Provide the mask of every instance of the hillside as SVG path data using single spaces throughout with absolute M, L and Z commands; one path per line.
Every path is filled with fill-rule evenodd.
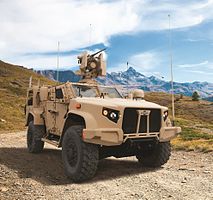
M 180 95 L 175 95 L 175 105 L 176 125 L 181 126 L 182 132 L 177 138 L 172 141 L 173 147 L 176 149 L 192 150 L 205 151 L 213 151 L 213 103 L 206 101 L 202 100 L 198 101 L 192 101 L 190 97 L 184 96 L 180 99 Z M 161 105 L 168 106 L 170 110 L 170 117 L 171 115 L 171 95 L 165 93 L 147 92 L 145 98 L 146 100 L 158 103 Z
M 58 73 L 59 81 L 61 82 L 65 82 L 69 81 L 74 82 L 78 82 L 80 80 L 80 76 L 76 75 L 72 70 L 66 70 L 64 71 L 59 71 Z M 57 79 L 57 71 L 55 70 L 40 70 L 36 71 L 37 73 L 42 75 L 48 78 L 48 79 L 55 80 Z
M 205 98 L 204 99 L 204 100 L 213 102 L 213 95 Z
M 129 66 L 129 69 L 125 71 L 121 72 L 115 72 L 107 73 L 107 74 L 106 78 L 101 78 L 103 77 L 97 79 L 101 84 L 110 85 L 120 85 L 126 87 L 133 88 L 137 88 L 135 87 L 145 90 L 143 91 L 147 91 L 164 92 L 169 93 L 171 89 L 171 85 L 170 82 L 158 78 L 154 76 L 152 76 L 148 77 L 138 72 L 133 68 Z M 186 96 L 191 96 L 194 91 L 198 91 L 202 99 L 203 98 L 208 98 L 205 100 L 212 100 L 213 90 L 213 83 L 194 81 L 196 82 L 190 83 L 182 83 L 174 82 L 174 89 L 176 94 L 182 94 Z M 79 80 L 79 76 L 75 75 L 73 71 L 71 70 L 68 70 L 64 71 L 59 71 L 59 81 L 64 82 L 69 81 L 73 82 L 77 82 Z M 56 80 L 56 71 L 54 70 L 45 70 L 41 71 L 38 71 L 38 73 L 43 75 L 53 80 Z
M 33 78 L 33 83 L 37 85 L 37 80 L 40 79 L 41 84 L 52 84 L 53 82 L 42 76 L 35 73 L 31 70 L 25 68 L 21 66 L 13 65 L 0 61 L 0 117 L 0 131 L 11 131 L 20 130 L 24 129 L 24 107 L 26 95 L 27 88 L 29 84 L 29 79 L 31 75 Z
M 0 111 L 1 109 L 0 118 L 0 132 L 20 130 L 24 129 L 24 106 L 25 102 L 26 90 L 28 86 L 30 76 L 33 76 L 33 81 L 35 85 L 40 78 L 42 84 L 54 84 L 54 82 L 42 76 L 35 73 L 31 70 L 26 69 L 20 66 L 12 65 L 0 61 Z M 182 127 L 183 131 L 179 137 L 173 141 L 173 147 L 177 149 L 186 149 L 190 150 L 195 149 L 203 151 L 213 151 L 213 125 L 212 121 L 213 117 L 213 103 L 206 101 L 202 101 L 196 102 L 192 101 L 190 97 L 183 96 L 180 100 L 180 95 L 176 95 L 176 100 L 175 104 L 176 110 L 176 124 Z M 171 107 L 171 99 L 170 95 L 164 92 L 146 92 L 145 97 L 146 100 L 158 103 L 165 106 Z

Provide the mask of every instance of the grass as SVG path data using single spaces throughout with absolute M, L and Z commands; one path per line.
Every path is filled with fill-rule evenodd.
M 197 101 L 199 102 L 192 101 L 190 97 L 185 97 L 175 102 L 176 120 L 176 126 L 180 126 L 182 129 L 182 133 L 176 138 L 172 142 L 173 149 L 180 150 L 185 150 L 190 151 L 192 150 L 197 151 L 201 151 L 206 152 L 213 151 L 213 106 L 211 102 L 203 101 Z M 156 93 L 150 92 L 146 95 L 147 100 L 155 102 L 168 107 L 171 114 L 171 95 L 164 93 Z
M 197 139 L 186 141 L 188 140 L 183 140 L 182 141 L 181 136 L 179 136 L 171 142 L 173 147 L 173 149 L 178 150 L 195 151 L 208 152 L 212 152 L 213 150 L 213 139 L 207 139 L 209 140 L 203 139 Z
M 180 133 L 182 140 L 187 141 L 196 140 L 203 139 L 208 140 L 213 139 L 213 135 L 212 135 L 205 133 L 199 133 L 197 129 L 189 128 L 184 127 L 184 128 L 181 134 Z
M 176 122 L 178 123 L 176 124 L 182 127 L 182 131 L 180 135 L 172 141 L 172 144 L 173 148 L 179 150 L 179 149 L 184 150 L 191 150 L 207 152 L 213 151 L 213 133 L 212 124 L 208 124 L 207 122 L 203 122 L 202 124 L 193 120 L 189 120 L 178 118 Z M 206 128 L 203 130 L 204 126 Z
M 54 83 L 46 78 L 35 73 L 31 70 L 18 66 L 5 63 L 0 60 L 0 132 L 21 130 L 25 129 L 25 123 L 24 108 L 27 88 L 29 83 L 30 76 L 34 77 L 33 78 L 33 84 L 36 84 L 39 78 L 42 84 L 52 84 Z

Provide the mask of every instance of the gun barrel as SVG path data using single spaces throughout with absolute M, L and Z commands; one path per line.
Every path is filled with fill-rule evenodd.
M 88 56 L 93 57 L 98 54 L 101 53 L 101 52 L 106 50 L 108 48 L 103 48 L 105 49 L 102 49 L 99 51 L 93 54 L 92 54 Z

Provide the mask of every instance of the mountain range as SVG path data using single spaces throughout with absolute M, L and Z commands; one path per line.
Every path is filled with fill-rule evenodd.
M 107 73 L 106 77 L 101 77 L 97 78 L 98 82 L 105 85 L 117 85 L 121 86 L 125 88 L 137 88 L 142 89 L 145 91 L 151 91 L 164 92 L 171 93 L 171 82 L 165 81 L 154 76 L 148 77 L 136 71 L 133 67 L 129 67 L 128 70 L 121 72 L 115 72 Z M 174 90 L 175 94 L 182 94 L 187 96 L 191 96 L 194 91 L 198 92 L 201 98 L 205 98 L 207 100 L 212 100 L 213 94 L 213 83 L 205 82 L 200 82 L 196 81 L 191 83 L 188 82 L 184 83 L 174 82 Z M 62 82 L 70 81 L 73 82 L 78 82 L 81 78 L 71 70 L 67 70 L 65 71 L 59 71 L 59 81 Z M 57 74 L 56 70 L 41 70 L 36 72 L 52 80 L 56 80 Z

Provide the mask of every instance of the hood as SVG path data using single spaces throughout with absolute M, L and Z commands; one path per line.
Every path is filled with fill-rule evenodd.
M 106 99 L 100 98 L 94 98 L 88 97 L 90 98 L 84 97 L 81 98 L 79 97 L 75 99 L 78 103 L 86 104 L 90 104 L 100 106 L 116 109 L 116 108 L 120 108 L 120 107 L 124 108 L 128 107 L 141 108 L 157 108 L 159 109 L 163 107 L 159 105 L 154 103 L 143 100 L 134 100 L 130 99 L 112 98 L 104 98 Z

